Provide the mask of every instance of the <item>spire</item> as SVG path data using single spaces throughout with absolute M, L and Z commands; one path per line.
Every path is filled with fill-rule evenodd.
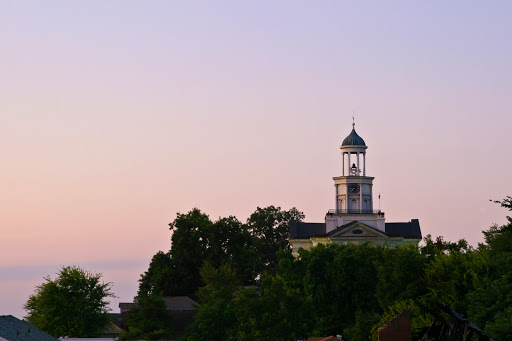
M 353 124 L 353 129 L 355 129 L 355 120 L 354 113 L 353 111 L 353 118 L 352 116 L 353 120 L 352 126 Z

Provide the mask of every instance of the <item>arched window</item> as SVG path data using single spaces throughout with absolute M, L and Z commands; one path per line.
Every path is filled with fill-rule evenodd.
M 357 210 L 357 203 L 356 199 L 352 199 L 350 202 L 350 210 Z

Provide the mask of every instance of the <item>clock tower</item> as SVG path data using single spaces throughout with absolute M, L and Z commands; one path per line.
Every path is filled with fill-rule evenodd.
M 353 221 L 358 221 L 381 231 L 385 231 L 385 222 L 384 213 L 379 210 L 374 210 L 373 205 L 373 177 L 366 176 L 366 153 L 367 147 L 364 141 L 355 131 L 355 123 L 353 122 L 353 128 L 350 134 L 344 139 L 340 148 L 342 155 L 342 169 L 341 176 L 334 177 L 335 195 L 335 208 L 328 211 L 325 218 L 326 226 L 326 233 L 334 230 L 341 226 Z

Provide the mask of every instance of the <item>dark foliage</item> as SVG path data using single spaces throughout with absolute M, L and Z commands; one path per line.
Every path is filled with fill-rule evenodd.
M 141 276 L 138 297 L 153 296 L 173 296 L 182 295 L 196 298 L 198 288 L 204 284 L 200 275 L 200 269 L 203 264 L 208 263 L 215 267 L 227 264 L 238 274 L 242 284 L 247 285 L 253 284 L 257 276 L 264 271 L 274 269 L 277 265 L 277 251 L 289 251 L 288 239 L 288 222 L 293 219 L 300 220 L 305 216 L 294 208 L 288 211 L 284 211 L 279 207 L 270 206 L 266 208 L 258 208 L 250 217 L 247 224 L 242 223 L 234 217 L 221 218 L 213 223 L 207 215 L 196 208 L 185 214 L 178 214 L 175 220 L 169 224 L 172 232 L 172 247 L 168 253 L 158 252 L 153 258 L 148 270 Z

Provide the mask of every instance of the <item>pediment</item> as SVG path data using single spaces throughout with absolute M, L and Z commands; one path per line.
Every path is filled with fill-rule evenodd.
M 329 234 L 329 238 L 389 238 L 389 236 L 383 232 L 377 229 L 357 221 L 352 222 L 341 226 L 334 230 Z

